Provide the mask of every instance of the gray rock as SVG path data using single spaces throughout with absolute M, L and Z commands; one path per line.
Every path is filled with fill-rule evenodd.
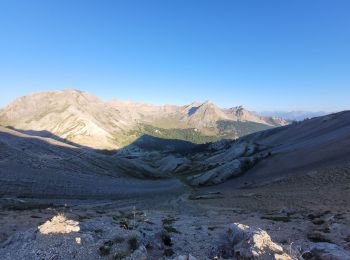
M 238 160 L 234 160 L 232 161 L 227 163 L 219 166 L 200 175 L 195 175 L 191 181 L 191 185 L 195 186 L 206 185 L 211 185 L 221 183 L 232 177 L 239 175 L 241 172 L 241 162 Z
M 278 244 L 273 242 L 267 232 L 263 230 L 254 228 L 238 223 L 234 223 L 229 226 L 228 235 L 230 241 L 233 245 L 235 255 L 240 257 L 249 259 L 253 258 L 266 259 L 292 259 L 291 257 L 284 253 L 283 248 Z

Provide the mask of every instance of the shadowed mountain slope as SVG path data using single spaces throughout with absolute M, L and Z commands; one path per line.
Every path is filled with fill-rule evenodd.
M 121 157 L 109 156 L 94 152 L 92 149 L 80 148 L 49 138 L 29 136 L 0 126 L 0 196 L 16 196 L 40 198 L 76 198 L 114 198 L 177 189 L 182 187 L 181 183 L 175 180 L 142 180 L 145 174 L 149 178 L 156 177 L 153 168 L 138 160 L 129 160 Z
M 255 185 L 284 178 L 291 176 L 301 176 L 315 170 L 316 174 L 319 169 L 338 166 L 342 167 L 350 162 L 350 110 L 311 119 L 296 123 L 286 126 L 260 132 L 244 137 L 240 141 L 251 142 L 268 147 L 267 151 L 269 151 L 272 155 L 259 163 L 240 178 L 232 180 L 224 184 L 225 187 L 233 187 L 244 186 L 246 183 Z

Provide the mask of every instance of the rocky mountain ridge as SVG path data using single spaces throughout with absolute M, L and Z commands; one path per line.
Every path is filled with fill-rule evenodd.
M 112 100 L 105 102 L 88 93 L 77 90 L 62 90 L 37 93 L 18 98 L 0 111 L 0 125 L 9 126 L 19 130 L 28 131 L 45 131 L 78 144 L 100 149 L 115 149 L 129 144 L 144 134 L 156 135 L 164 129 L 173 129 L 177 136 L 177 132 L 183 129 L 191 129 L 192 134 L 221 138 L 236 138 L 242 135 L 261 130 L 261 127 L 265 128 L 286 125 L 286 121 L 276 118 L 257 116 L 241 107 L 235 107 L 228 109 L 221 109 L 209 101 L 203 103 L 197 102 L 184 106 L 167 105 L 159 106 L 136 102 Z M 238 127 L 230 124 L 237 121 L 238 124 L 251 123 L 257 124 L 241 131 L 235 131 Z M 220 131 L 220 124 L 230 125 L 224 132 Z M 149 133 L 144 131 L 145 125 L 152 128 Z M 183 138 L 188 141 L 196 141 L 190 139 Z

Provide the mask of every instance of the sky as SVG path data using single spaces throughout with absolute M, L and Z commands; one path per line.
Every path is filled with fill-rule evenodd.
M 253 111 L 282 110 L 336 111 L 350 109 L 350 1 L 330 0 L 235 0 L 170 0 L 110 0 L 73 0 L 0 0 L 0 108 L 17 97 L 40 91 L 71 88 L 87 91 L 105 100 L 116 99 L 142 101 L 155 104 L 187 104 L 196 100 L 201 101 L 210 100 L 221 107 L 244 106 Z

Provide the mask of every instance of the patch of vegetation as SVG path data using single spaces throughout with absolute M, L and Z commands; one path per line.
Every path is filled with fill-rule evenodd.
M 86 220 L 86 219 L 90 219 L 92 217 L 85 215 L 77 215 L 78 219 L 80 222 Z
M 153 250 L 154 249 L 153 245 L 149 242 L 148 242 L 145 247 L 146 247 L 147 250 Z
M 161 237 L 161 239 L 164 245 L 167 246 L 172 246 L 172 241 L 170 236 L 167 232 L 163 231 L 165 232 L 162 232 Z
M 177 229 L 170 225 L 172 224 L 177 220 L 171 217 L 167 217 L 167 218 L 162 219 L 162 223 L 165 230 L 169 233 L 175 233 L 180 234 L 182 233 L 177 230 Z
M 325 223 L 326 222 L 322 219 L 314 219 L 313 218 L 312 223 L 316 225 L 321 225 Z
M 214 134 L 212 135 L 205 134 L 196 128 L 163 128 L 145 124 L 138 124 L 136 128 L 127 132 L 119 133 L 114 136 L 114 140 L 117 145 L 123 147 L 137 141 L 142 136 L 150 136 L 164 139 L 179 140 L 186 141 L 195 144 L 203 144 L 217 141 L 223 139 L 235 139 L 242 136 L 256 132 L 272 128 L 272 126 L 264 124 L 251 122 L 244 122 L 225 120 L 221 120 L 217 122 L 217 128 L 212 128 L 208 133 Z M 218 128 L 219 134 L 215 134 Z M 110 151 L 102 151 L 108 154 Z
M 328 227 L 322 227 L 324 228 L 316 229 L 319 231 L 325 233 L 330 233 L 330 228 Z
M 164 226 L 164 228 L 167 232 L 172 233 L 182 234 L 181 233 L 181 232 L 177 230 L 177 229 L 172 226 Z
M 32 218 L 42 218 L 40 216 L 34 215 L 29 216 Z
M 135 234 L 131 234 L 128 238 L 127 242 L 128 242 L 129 249 L 130 251 L 134 251 L 138 248 L 140 244 L 139 237 Z
M 332 243 L 332 242 L 323 232 L 316 230 L 317 231 L 312 231 L 307 234 L 307 238 L 311 241 L 316 243 L 319 242 L 325 242 Z
M 116 260 L 120 260 L 124 259 L 130 255 L 126 252 L 122 251 L 121 252 L 117 252 L 113 254 L 113 259 Z
M 116 215 L 112 216 L 112 219 L 115 221 L 119 221 L 120 217 L 121 216 L 117 216 Z
M 110 254 L 111 248 L 113 245 L 113 241 L 106 241 L 100 248 L 99 246 L 99 251 L 98 251 L 101 256 L 105 256 Z
M 174 253 L 173 249 L 171 248 L 167 248 L 165 249 L 164 250 L 164 255 L 167 257 L 169 257 L 173 255 Z
M 165 225 L 170 225 L 174 223 L 175 221 L 175 219 L 170 217 L 162 219 L 162 224 Z
M 139 124 L 137 128 L 128 132 L 123 134 L 124 138 L 123 139 L 127 138 L 126 142 L 124 142 L 124 146 L 131 143 L 138 138 L 144 135 L 147 135 L 164 139 L 170 139 L 181 140 L 189 142 L 196 144 L 202 144 L 219 140 L 220 138 L 215 136 L 211 136 L 205 135 L 198 130 L 194 128 L 170 128 L 170 129 L 155 127 L 150 125 L 144 124 Z M 121 136 L 116 136 L 116 141 L 119 142 Z
M 120 227 L 127 230 L 132 229 L 129 224 L 129 223 L 128 219 L 124 219 L 126 218 L 122 219 L 121 219 L 119 223 Z
M 19 211 L 28 210 L 43 209 L 52 208 L 61 207 L 61 205 L 56 205 L 52 203 L 44 203 L 26 202 L 18 202 L 14 201 L 13 203 L 4 204 L 3 207 L 3 209 L 5 209 Z
M 102 234 L 103 232 L 103 230 L 98 228 L 99 229 L 95 229 L 94 232 L 97 234 Z
M 232 139 L 236 138 L 256 132 L 266 130 L 272 128 L 272 126 L 264 124 L 252 122 L 231 121 L 229 120 L 221 120 L 217 122 L 217 127 L 221 136 L 225 138 Z
M 265 215 L 267 216 L 262 216 L 261 219 L 266 219 L 274 221 L 283 222 L 290 222 L 290 216 L 286 215 Z
M 143 220 L 144 223 L 151 225 L 155 225 L 155 223 L 148 219 Z

